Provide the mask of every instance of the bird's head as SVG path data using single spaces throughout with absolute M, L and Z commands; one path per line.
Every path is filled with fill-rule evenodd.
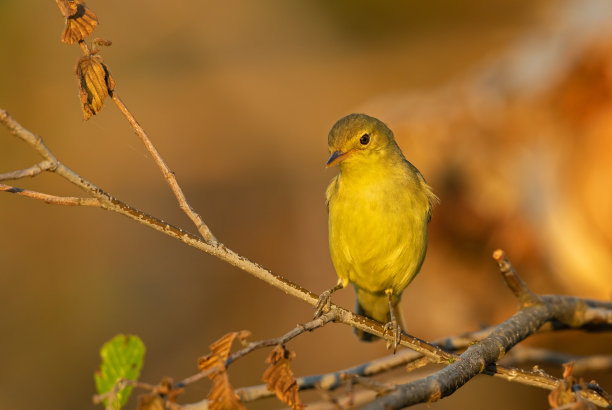
M 392 132 L 382 121 L 364 114 L 351 114 L 342 118 L 335 123 L 330 132 L 328 138 L 328 142 L 329 150 L 331 155 L 326 164 L 327 168 L 331 167 L 344 161 L 356 161 L 374 157 L 383 152 L 387 151 L 391 147 L 395 152 L 396 144 Z

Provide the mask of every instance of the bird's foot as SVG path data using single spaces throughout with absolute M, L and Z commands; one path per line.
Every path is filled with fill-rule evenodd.
M 396 318 L 392 318 L 392 320 L 384 325 L 384 334 L 386 335 L 388 331 L 392 335 L 393 339 L 386 341 L 386 347 L 389 351 L 389 349 L 393 348 L 393 353 L 395 354 L 397 350 L 397 346 L 398 346 L 401 340 L 402 329 L 395 319 Z
M 317 304 L 315 307 L 314 320 L 322 314 L 327 313 L 331 308 L 331 295 L 336 291 L 340 289 L 344 288 L 345 285 L 340 279 L 337 284 L 333 287 L 321 293 L 318 300 Z
M 313 317 L 315 319 L 320 316 L 320 315 L 329 311 L 331 307 L 331 300 L 332 290 L 330 289 L 321 293 L 318 300 Z
M 396 353 L 398 344 L 400 343 L 401 339 L 402 330 L 398 322 L 394 311 L 393 298 L 393 290 L 391 288 L 384 290 L 388 298 L 390 317 L 390 322 L 386 323 L 384 327 L 384 333 L 390 332 L 393 338 L 392 340 L 387 340 L 386 348 L 389 349 L 393 346 L 393 353 Z

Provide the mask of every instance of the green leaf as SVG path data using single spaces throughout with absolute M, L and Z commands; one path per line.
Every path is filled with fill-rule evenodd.
M 102 346 L 100 353 L 102 360 L 100 367 L 94 374 L 95 383 L 99 395 L 111 391 L 116 382 L 123 378 L 133 380 L 137 380 L 140 374 L 140 370 L 143 364 L 145 349 L 144 344 L 139 337 L 132 335 L 125 335 L 119 334 Z M 117 410 L 126 404 L 132 390 L 132 386 L 126 386 L 118 392 L 118 393 L 113 399 L 112 407 Z M 104 399 L 104 405 L 107 406 L 109 399 Z

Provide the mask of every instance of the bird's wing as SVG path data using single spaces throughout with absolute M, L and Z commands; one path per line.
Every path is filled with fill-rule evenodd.
M 414 168 L 415 170 L 420 182 L 425 190 L 428 200 L 429 205 L 428 210 L 428 223 L 431 219 L 431 215 L 433 206 L 439 204 L 440 200 L 433 192 L 432 188 L 428 185 L 425 179 L 418 169 Z
M 331 181 L 329 185 L 326 190 L 326 207 L 329 214 L 329 204 L 332 197 L 336 193 L 337 189 L 337 183 L 338 175 L 336 175 Z

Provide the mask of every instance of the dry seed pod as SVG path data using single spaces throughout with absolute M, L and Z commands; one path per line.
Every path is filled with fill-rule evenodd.
M 103 63 L 101 56 L 84 56 L 79 59 L 77 63 L 76 72 L 79 83 L 80 96 L 84 118 L 86 120 L 100 111 L 106 96 L 112 95 L 115 85 L 108 69 Z
M 73 44 L 82 40 L 92 33 L 98 23 L 98 19 L 94 12 L 89 9 L 82 0 L 65 0 L 63 4 L 62 11 L 66 18 L 66 23 L 64 32 L 62 36 L 62 42 L 68 44 Z

